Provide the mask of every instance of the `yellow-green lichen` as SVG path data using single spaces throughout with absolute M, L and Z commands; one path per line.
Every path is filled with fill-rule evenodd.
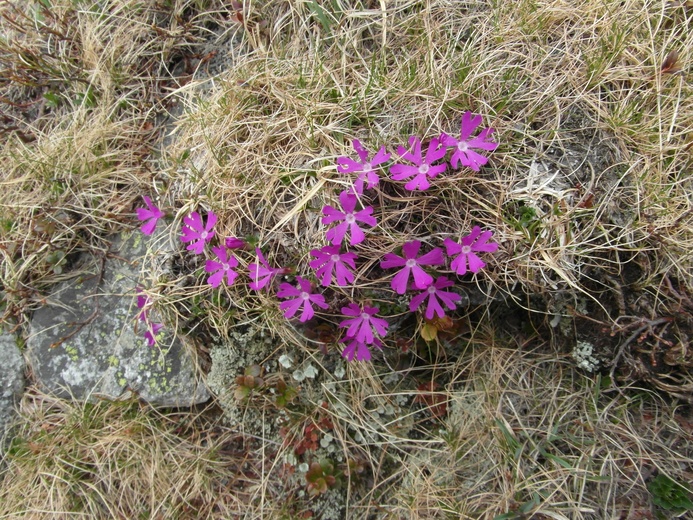
M 71 361 L 75 362 L 79 359 L 79 355 L 78 350 L 75 346 L 68 344 L 63 344 L 63 347 L 65 351 L 71 360 Z

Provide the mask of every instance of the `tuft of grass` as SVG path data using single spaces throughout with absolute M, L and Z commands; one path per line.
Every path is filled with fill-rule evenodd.
M 136 401 L 118 402 L 74 403 L 57 399 L 30 389 L 23 400 L 14 436 L 5 453 L 0 478 L 0 518 L 13 518 L 19 515 L 34 518 L 190 518 L 224 518 L 240 514 L 244 506 L 249 470 L 255 463 L 243 449 L 245 441 L 238 435 L 193 412 L 161 413 L 143 406 Z
M 3 322 L 14 325 L 22 324 L 49 285 L 63 279 L 64 266 L 72 267 L 77 252 L 87 251 L 103 255 L 105 237 L 130 225 L 133 204 L 143 192 L 164 187 L 156 178 L 154 155 L 168 103 L 166 97 L 171 89 L 180 86 L 193 65 L 194 46 L 219 11 L 200 12 L 203 7 L 193 0 L 146 4 L 132 1 L 95 3 L 51 0 L 24 2 L 4 2 L 0 8 L 0 104 L 3 116 L 0 125 L 2 167 L 0 173 L 0 254 L 2 258 L 0 284 L 4 292 Z
M 690 458 L 691 446 L 689 442 L 671 444 L 666 439 L 670 436 L 681 440 L 687 425 L 677 420 L 676 404 L 668 403 L 655 393 L 633 385 L 626 389 L 630 397 L 609 392 L 609 382 L 600 377 L 588 378 L 573 371 L 568 360 L 497 344 L 466 356 L 455 364 L 454 373 L 459 374 L 444 388 L 450 413 L 432 436 L 432 441 L 407 455 L 390 483 L 394 498 L 387 510 L 392 517 L 426 518 L 477 518 L 516 519 L 530 517 L 592 519 L 651 514 L 653 499 L 648 490 L 652 476 L 661 471 L 674 472 L 673 478 L 681 482 L 687 481 L 686 470 L 676 462 Z
M 448 171 L 427 192 L 406 193 L 395 183 L 386 181 L 362 202 L 375 205 L 379 226 L 357 250 L 362 262 L 354 291 L 337 291 L 336 301 L 359 296 L 382 300 L 389 290 L 376 266 L 383 254 L 416 237 L 438 244 L 445 236 L 459 237 L 476 224 L 493 231 L 501 246 L 483 277 L 493 290 L 528 306 L 526 295 L 544 303 L 530 305 L 534 311 L 555 313 L 554 300 L 569 294 L 575 306 L 586 297 L 607 324 L 617 318 L 600 294 L 612 302 L 635 270 L 642 282 L 634 290 L 650 287 L 656 313 L 666 313 L 676 302 L 657 288 L 668 278 L 682 284 L 689 293 L 693 228 L 690 176 L 683 174 L 690 165 L 687 129 L 691 127 L 690 87 L 683 76 L 659 70 L 667 50 L 690 43 L 690 34 L 671 17 L 690 17 L 689 11 L 629 0 L 618 9 L 598 1 L 569 6 L 559 2 L 470 3 L 442 2 L 407 2 L 380 9 L 346 9 L 341 3 L 247 6 L 233 68 L 214 79 L 190 83 L 176 93 L 187 108 L 177 125 L 177 138 L 166 154 L 179 219 L 194 208 L 212 210 L 220 216 L 219 235 L 248 236 L 279 264 L 293 267 L 306 276 L 308 251 L 324 244 L 320 210 L 350 184 L 348 177 L 336 173 L 335 158 L 351 154 L 350 141 L 358 137 L 372 151 L 385 143 L 392 151 L 414 133 L 428 140 L 444 131 L 455 135 L 464 110 L 482 113 L 502 144 L 482 172 Z M 238 285 L 227 290 L 228 298 L 239 306 L 232 312 L 212 306 L 208 321 L 223 334 L 233 323 L 260 320 L 279 335 L 288 334 L 264 300 Z M 368 291 L 379 287 L 385 290 L 374 295 Z

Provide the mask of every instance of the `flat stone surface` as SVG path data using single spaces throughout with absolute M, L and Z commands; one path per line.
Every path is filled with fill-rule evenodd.
M 0 336 L 0 440 L 4 438 L 8 427 L 13 419 L 15 414 L 15 407 L 21 396 L 24 386 L 24 370 L 25 366 L 24 359 L 16 343 L 16 337 L 12 334 L 1 333 Z M 2 451 L 2 444 L 0 441 L 0 451 Z
M 38 383 L 43 389 L 64 397 L 83 399 L 102 397 L 113 399 L 127 399 L 134 393 L 154 406 L 188 406 L 209 400 L 209 393 L 196 372 L 193 359 L 167 325 L 159 335 L 156 346 L 150 348 L 144 339 L 145 325 L 137 320 L 136 291 L 141 271 L 149 268 L 142 264 L 147 248 L 159 247 L 163 252 L 172 246 L 161 232 L 149 238 L 136 231 L 112 239 L 111 253 L 105 261 L 86 257 L 82 269 L 86 273 L 76 280 L 60 284 L 41 309 L 35 312 L 31 324 L 31 332 L 27 342 L 27 360 Z M 149 315 L 156 321 L 160 321 L 154 312 Z

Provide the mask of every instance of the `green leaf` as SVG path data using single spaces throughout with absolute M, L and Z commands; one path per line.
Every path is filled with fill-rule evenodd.
M 331 34 L 331 29 L 332 21 L 325 10 L 314 0 L 311 0 L 307 5 L 311 11 L 318 20 L 322 26 L 325 32 L 329 35 Z

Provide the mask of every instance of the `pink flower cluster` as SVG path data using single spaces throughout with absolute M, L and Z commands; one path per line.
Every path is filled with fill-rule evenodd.
M 376 187 L 380 180 L 378 172 L 391 157 L 383 145 L 372 157 L 357 139 L 352 143 L 359 160 L 343 157 L 337 158 L 337 169 L 340 174 L 356 174 L 352 187 L 339 193 L 339 206 L 325 205 L 322 209 L 322 223 L 328 227 L 325 237 L 328 245 L 310 251 L 312 260 L 308 263 L 320 285 L 344 287 L 354 283 L 358 256 L 355 252 L 342 249 L 343 245 L 353 247 L 365 241 L 367 233 L 378 225 L 373 208 L 363 204 L 364 192 Z M 398 269 L 391 281 L 391 287 L 399 295 L 415 290 L 409 306 L 410 312 L 416 312 L 423 303 L 427 302 L 424 315 L 428 319 L 445 316 L 445 309 L 454 310 L 461 296 L 449 290 L 455 283 L 444 276 L 435 277 L 426 270 L 446 265 L 446 258 L 450 260 L 449 270 L 460 276 L 481 271 L 485 264 L 478 254 L 495 252 L 499 245 L 489 241 L 493 233 L 476 227 L 458 242 L 450 238 L 444 240 L 446 255 L 439 246 L 420 255 L 422 242 L 413 240 L 402 245 L 402 256 L 387 252 L 380 263 L 382 269 Z M 430 181 L 445 171 L 448 165 L 445 158 L 449 149 L 453 150 L 449 163 L 454 169 L 461 165 L 477 171 L 489 160 L 479 151 L 493 151 L 498 145 L 489 139 L 494 129 L 485 127 L 476 137 L 471 137 L 481 123 L 481 117 L 468 112 L 463 115 L 459 140 L 444 133 L 424 145 L 417 136 L 409 137 L 408 148 L 399 145 L 397 153 L 401 160 L 389 166 L 391 178 L 396 181 L 407 181 L 404 187 L 409 190 L 426 190 L 431 186 Z M 371 360 L 371 347 L 381 350 L 383 337 L 387 334 L 388 321 L 376 315 L 380 308 L 352 302 L 340 309 L 344 318 L 338 325 L 344 329 L 342 356 L 351 361 Z M 299 321 L 306 322 L 315 316 L 315 307 L 326 310 L 329 306 L 324 296 L 317 292 L 309 279 L 296 275 L 294 285 L 284 282 L 279 285 L 276 296 L 283 300 L 278 306 L 287 319 L 297 316 Z M 231 286 L 237 279 L 239 262 L 233 251 L 247 249 L 245 241 L 232 237 L 210 250 L 215 258 L 206 260 L 204 269 L 209 275 L 207 282 L 215 288 L 224 283 Z M 214 239 L 217 216 L 210 210 L 205 221 L 197 211 L 184 218 L 181 240 L 187 244 L 186 249 L 197 254 L 204 254 L 206 245 Z M 271 288 L 273 279 L 290 271 L 286 268 L 270 266 L 260 249 L 255 248 L 255 261 L 248 264 L 249 288 L 256 291 Z M 137 209 L 137 217 L 144 222 L 141 229 L 145 235 L 152 234 L 164 213 L 145 196 L 146 208 Z M 146 313 L 147 299 L 138 295 L 139 319 L 148 323 L 147 341 L 152 345 L 162 324 L 149 324 Z
M 499 145 L 489 139 L 494 130 L 490 128 L 483 128 L 476 137 L 471 137 L 483 120 L 480 115 L 475 115 L 468 111 L 462 117 L 459 140 L 444 133 L 429 142 L 424 155 L 421 140 L 416 136 L 410 136 L 407 147 L 398 146 L 397 153 L 402 161 L 391 165 L 390 173 L 393 180 L 408 180 L 404 187 L 408 190 L 427 190 L 430 186 L 430 180 L 447 170 L 447 162 L 443 161 L 449 149 L 453 149 L 449 164 L 456 169 L 461 165 L 480 172 L 480 167 L 486 164 L 489 159 L 477 151 L 494 151 Z M 374 188 L 378 183 L 380 178 L 373 167 L 387 162 L 390 158 L 383 146 L 370 161 L 367 153 L 358 140 L 353 140 L 353 146 L 361 162 L 345 157 L 338 157 L 337 162 L 339 173 L 357 173 L 352 192 L 359 195 L 363 194 L 364 184 L 369 188 Z
M 458 294 L 442 290 L 455 284 L 442 275 L 434 281 L 432 276 L 425 271 L 422 266 L 437 266 L 445 264 L 445 258 L 441 248 L 435 248 L 423 255 L 417 256 L 422 243 L 415 239 L 402 245 L 403 257 L 390 253 L 386 254 L 380 264 L 383 269 L 401 268 L 393 278 L 391 282 L 392 289 L 399 294 L 403 294 L 409 289 L 419 290 L 423 292 L 411 299 L 410 311 L 414 312 L 427 297 L 428 302 L 425 314 L 427 319 L 431 319 L 436 315 L 441 318 L 445 316 L 444 310 L 440 304 L 442 301 L 451 311 L 456 308 L 455 303 L 462 299 Z M 492 235 L 491 231 L 481 232 L 480 226 L 475 226 L 470 234 L 462 238 L 460 244 L 447 237 L 444 242 L 448 257 L 452 259 L 450 267 L 457 275 L 463 276 L 469 271 L 476 273 L 486 265 L 478 256 L 478 252 L 495 252 L 498 248 L 498 243 L 488 242 Z M 410 287 L 409 283 L 410 275 L 413 281 Z

